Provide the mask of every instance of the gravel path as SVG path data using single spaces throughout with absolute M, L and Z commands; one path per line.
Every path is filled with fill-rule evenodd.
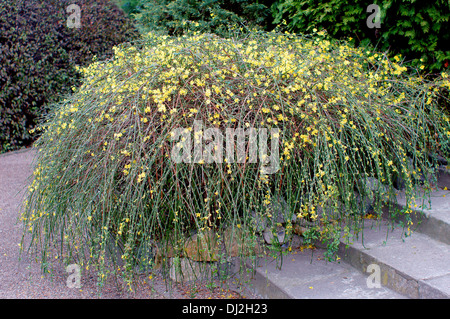
M 39 299 L 43 298 L 56 299 L 67 299 L 74 298 L 79 299 L 102 298 L 112 299 L 141 298 L 151 299 L 172 298 L 176 299 L 205 298 L 221 299 L 226 298 L 259 298 L 246 289 L 228 282 L 224 287 L 219 281 L 214 282 L 215 288 L 211 289 L 202 284 L 178 285 L 168 289 L 163 279 L 157 274 L 150 279 L 146 276 L 140 278 L 132 292 L 125 289 L 121 283 L 113 279 L 109 280 L 102 291 L 102 295 L 98 295 L 95 275 L 85 275 L 81 281 L 82 285 L 81 289 L 67 287 L 66 281 L 69 274 L 65 272 L 64 266 L 55 265 L 55 268 L 51 275 L 42 276 L 40 265 L 30 260 L 30 256 L 24 254 L 19 261 L 19 244 L 22 234 L 22 225 L 17 222 L 23 197 L 32 172 L 32 163 L 36 152 L 33 148 L 0 155 L 0 299 Z

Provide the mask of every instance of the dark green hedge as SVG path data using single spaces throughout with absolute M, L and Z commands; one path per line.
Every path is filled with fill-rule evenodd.
M 273 2 L 269 0 L 118 0 L 124 10 L 125 11 L 135 17 L 136 21 L 142 32 L 156 31 L 163 34 L 174 35 L 179 35 L 183 34 L 187 31 L 194 31 L 214 33 L 220 36 L 227 37 L 234 33 L 234 26 L 244 26 L 247 28 L 252 28 L 257 27 L 262 29 L 266 29 L 271 27 L 272 18 L 270 8 Z
M 449 70 L 450 56 L 450 34 L 449 30 L 450 4 L 449 0 L 393 0 L 389 1 L 371 0 L 363 1 L 351 0 L 347 1 L 335 0 L 281 0 L 272 6 L 275 23 L 282 23 L 285 19 L 288 29 L 297 32 L 311 32 L 314 28 L 327 30 L 328 34 L 335 38 L 352 37 L 358 45 L 371 43 L 379 51 L 389 50 L 394 55 L 400 53 L 407 61 L 411 61 L 413 66 L 419 67 L 424 64 L 425 71 L 434 72 Z M 371 13 L 367 13 L 367 7 L 371 4 L 378 4 L 381 10 L 381 28 L 368 28 L 366 22 Z
M 116 5 L 106 0 L 76 0 L 81 9 L 81 28 L 67 28 L 67 20 L 70 14 L 66 12 L 66 7 L 75 2 L 68 0 L 1 0 L 0 5 L 0 153 L 30 145 L 34 139 L 29 132 L 36 124 L 39 117 L 48 111 L 48 103 L 55 101 L 71 91 L 72 86 L 78 85 L 79 78 L 74 65 L 86 65 L 96 54 L 100 60 L 111 55 L 112 46 L 139 36 L 127 17 Z

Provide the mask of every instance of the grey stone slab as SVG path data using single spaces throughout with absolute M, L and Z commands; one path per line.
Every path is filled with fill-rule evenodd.
M 437 175 L 438 179 L 437 184 L 438 187 L 446 187 L 450 188 L 450 166 L 442 166 L 439 170 Z
M 347 249 L 342 241 L 339 253 L 342 258 L 358 270 L 365 272 L 369 264 L 375 264 L 379 266 L 381 271 L 382 284 L 388 288 L 411 298 L 448 298 L 448 277 L 450 273 L 450 246 L 442 242 L 435 240 L 424 234 L 415 231 L 409 236 L 405 236 L 405 230 L 397 226 L 393 227 L 391 223 L 385 221 L 366 228 L 363 232 Z
M 415 195 L 415 199 L 412 203 L 411 209 L 427 213 L 431 213 L 441 211 L 445 211 L 450 212 L 450 190 L 438 189 L 430 192 L 429 196 L 423 191 L 418 191 Z M 397 203 L 405 207 L 406 203 L 406 196 L 404 192 L 399 192 L 397 196 Z
M 446 216 L 439 216 L 442 215 L 449 215 L 450 213 L 441 211 L 443 212 L 433 212 L 433 215 L 428 217 L 424 218 L 415 214 L 413 220 L 418 226 L 415 230 L 419 232 L 427 235 L 434 239 L 446 244 L 450 246 L 450 224 L 443 220 L 449 218 Z
M 430 196 L 426 195 L 423 191 L 418 191 L 415 196 L 415 201 L 407 207 L 405 193 L 400 191 L 397 196 L 397 202 L 395 203 L 399 209 L 408 208 L 412 209 L 411 217 L 417 226 L 416 230 L 429 236 L 434 239 L 450 245 L 450 191 L 441 189 L 437 189 L 431 192 Z M 384 211 L 388 214 L 389 208 L 385 207 Z M 401 220 L 405 220 L 402 216 Z
M 364 238 L 360 237 L 358 241 L 354 243 L 353 247 L 361 250 L 375 259 L 409 276 L 418 280 L 429 279 L 435 277 L 442 276 L 450 273 L 450 255 L 449 246 L 420 233 L 413 233 L 408 237 L 404 237 L 404 230 L 399 227 L 392 229 L 384 224 L 379 227 L 371 229 L 364 230 Z
M 420 290 L 422 297 L 427 298 L 450 298 L 450 274 L 446 275 L 432 278 L 433 279 L 427 279 L 420 283 Z
M 311 256 L 311 251 L 295 252 L 284 257 L 281 265 L 275 260 L 269 260 L 261 259 L 259 265 L 256 269 L 259 279 L 263 281 L 256 285 L 264 287 L 272 287 L 273 295 L 270 289 L 266 289 L 260 294 L 268 298 L 276 298 L 281 293 L 285 298 L 304 299 L 312 298 L 319 299 L 361 299 L 368 298 L 372 299 L 387 298 L 404 298 L 404 296 L 394 292 L 385 287 L 375 288 L 369 288 L 367 284 L 367 278 L 369 274 L 365 275 L 344 262 L 329 262 L 324 259 L 323 254 L 323 250 L 317 249 Z

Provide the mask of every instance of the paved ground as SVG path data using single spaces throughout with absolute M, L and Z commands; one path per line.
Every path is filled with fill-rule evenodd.
M 142 277 L 132 293 L 123 288 L 122 284 L 112 280 L 108 281 L 100 297 L 97 292 L 96 279 L 94 275 L 87 275 L 81 280 L 82 284 L 81 289 L 67 287 L 66 282 L 68 274 L 62 265 L 56 266 L 51 276 L 42 276 L 39 264 L 33 261 L 26 255 L 19 261 L 19 244 L 22 234 L 22 225 L 17 222 L 21 202 L 32 173 L 32 162 L 35 155 L 35 150 L 23 150 L 0 155 L 0 299 L 45 298 L 57 299 L 75 298 L 79 299 L 92 298 L 175 298 L 179 299 L 186 298 L 258 298 L 260 297 L 231 283 L 220 287 L 221 282 L 215 281 L 216 288 L 210 289 L 203 285 L 180 285 L 167 289 L 164 281 L 157 273 L 150 279 L 146 276 Z
M 141 277 L 133 292 L 129 292 L 122 283 L 112 280 L 108 281 L 100 297 L 97 292 L 95 275 L 84 274 L 82 278 L 82 289 L 68 288 L 66 282 L 68 276 L 63 266 L 56 265 L 51 276 L 42 277 L 39 264 L 30 261 L 27 254 L 19 261 L 19 244 L 22 233 L 21 225 L 17 223 L 22 198 L 32 172 L 32 162 L 35 150 L 25 150 L 0 155 L 0 299 L 17 298 L 122 298 L 174 298 L 178 299 L 199 298 L 221 299 L 226 298 L 315 298 L 319 299 L 336 298 L 435 298 L 448 298 L 450 278 L 449 226 L 450 202 L 450 191 L 438 190 L 433 194 L 433 209 L 425 211 L 427 217 L 419 228 L 419 232 L 405 240 L 400 229 L 390 233 L 390 239 L 386 242 L 386 229 L 378 227 L 365 231 L 364 243 L 357 241 L 342 254 L 343 259 L 338 262 L 327 262 L 323 257 L 323 250 L 295 250 L 284 258 L 281 270 L 277 267 L 277 261 L 262 260 L 247 288 L 229 281 L 224 285 L 215 280 L 216 289 L 209 289 L 205 284 L 168 286 L 157 273 L 150 280 L 147 275 Z M 383 286 L 378 288 L 368 288 L 367 279 L 369 275 L 366 271 L 368 265 L 374 263 L 381 266 Z M 403 201 L 400 195 L 398 202 L 401 207 Z

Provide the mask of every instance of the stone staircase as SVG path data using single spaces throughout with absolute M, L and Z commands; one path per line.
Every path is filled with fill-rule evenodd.
M 413 203 L 411 216 L 413 221 L 412 234 L 406 236 L 406 230 L 397 223 L 393 223 L 385 219 L 381 221 L 367 220 L 362 233 L 350 243 L 341 240 L 338 254 L 339 260 L 335 262 L 327 262 L 323 257 L 324 250 L 318 249 L 311 251 L 294 251 L 284 257 L 281 270 L 278 260 L 260 260 L 260 264 L 254 268 L 254 276 L 250 287 L 264 298 L 292 298 L 296 299 L 313 298 L 404 298 L 429 299 L 450 297 L 450 190 L 450 171 L 446 168 L 441 168 L 438 183 L 430 198 L 431 204 L 422 192 L 415 195 L 417 207 Z M 405 208 L 406 202 L 404 193 L 399 191 L 395 205 L 399 209 Z M 427 207 L 419 208 L 425 203 Z

